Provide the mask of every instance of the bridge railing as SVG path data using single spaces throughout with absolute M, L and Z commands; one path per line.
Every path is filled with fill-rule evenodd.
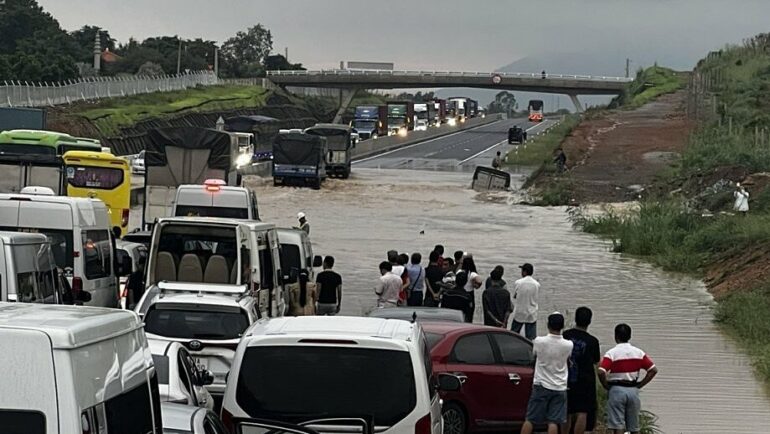
M 498 72 L 469 72 L 447 71 L 379 70 L 331 69 L 329 70 L 308 70 L 304 71 L 292 70 L 283 70 L 267 71 L 267 76 L 316 76 L 323 75 L 346 76 L 389 76 L 412 77 L 438 76 L 461 77 L 492 77 L 496 75 L 502 78 L 528 78 L 563 79 L 587 81 L 620 82 L 631 82 L 633 78 L 606 76 L 578 75 L 570 74 L 532 73 Z

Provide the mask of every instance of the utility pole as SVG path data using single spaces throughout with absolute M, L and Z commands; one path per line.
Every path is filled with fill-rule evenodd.
M 285 56 L 284 56 L 288 64 L 289 61 L 288 52 L 288 47 L 285 47 Z
M 214 69 L 215 77 L 219 78 L 218 77 L 219 75 L 219 66 L 218 51 L 218 47 L 214 46 Z
M 625 75 L 626 79 L 630 77 L 630 65 L 631 61 L 630 58 L 626 58 Z
M 179 75 L 181 70 L 181 56 L 182 46 L 182 42 L 181 38 L 178 38 L 179 41 L 178 50 L 177 67 L 176 74 Z

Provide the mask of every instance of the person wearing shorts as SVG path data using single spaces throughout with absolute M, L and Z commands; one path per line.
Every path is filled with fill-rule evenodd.
M 615 329 L 615 338 L 617 345 L 608 351 L 603 358 L 599 367 L 599 377 L 601 384 L 608 390 L 607 411 L 607 427 L 616 434 L 626 433 L 639 434 L 641 429 L 639 419 L 641 408 L 641 402 L 639 394 L 640 389 L 647 385 L 657 375 L 658 370 L 654 363 L 642 350 L 631 345 L 631 328 L 626 324 L 618 324 Z
M 577 309 L 575 315 L 575 327 L 564 332 L 563 337 L 573 342 L 573 348 L 569 365 L 568 392 L 568 420 L 563 428 L 562 433 L 583 434 L 594 430 L 596 419 L 597 400 L 596 393 L 596 366 L 601 360 L 599 341 L 587 331 L 592 319 L 592 312 L 590 308 L 582 306 Z
M 548 434 L 558 434 L 561 425 L 567 421 L 568 361 L 572 353 L 573 345 L 571 341 L 564 339 L 561 333 L 564 327 L 564 316 L 557 312 L 549 315 L 548 320 L 549 335 L 536 338 L 533 343 L 533 353 L 536 359 L 533 388 L 528 405 L 526 420 L 520 434 L 532 434 L 535 425 L 548 425 Z

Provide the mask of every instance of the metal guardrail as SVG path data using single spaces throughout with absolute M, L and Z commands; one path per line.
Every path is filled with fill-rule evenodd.
M 287 70 L 283 70 L 267 71 L 267 76 L 313 76 L 324 75 L 347 76 L 387 76 L 410 77 L 439 76 L 464 77 L 492 77 L 497 75 L 503 78 L 528 78 L 565 79 L 587 81 L 620 82 L 628 82 L 633 81 L 633 78 L 606 76 L 576 75 L 566 74 L 555 74 L 547 73 L 544 78 L 542 73 L 483 72 L 428 71 L 402 71 L 380 70 L 355 70 L 347 69 L 345 70 L 335 69 L 329 70 L 311 70 L 307 71 Z
M 206 86 L 219 84 L 218 79 L 214 73 L 206 71 L 176 75 L 120 77 L 98 77 L 55 83 L 32 83 L 16 81 L 7 81 L 0 83 L 0 107 L 37 107 L 69 104 L 73 102 L 167 91 L 180 90 L 198 86 Z

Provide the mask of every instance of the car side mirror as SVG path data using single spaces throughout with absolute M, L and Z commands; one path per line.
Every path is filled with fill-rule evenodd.
M 323 259 L 320 255 L 316 255 L 313 259 L 313 268 L 317 268 L 323 265 L 324 264 L 324 260 Z
M 438 374 L 437 385 L 438 390 L 442 391 L 449 392 L 459 391 L 462 387 L 462 383 L 459 377 L 455 375 L 451 374 Z
M 199 372 L 199 386 L 205 386 L 213 384 L 214 380 L 214 375 L 212 371 L 210 370 L 202 370 L 200 371 Z

